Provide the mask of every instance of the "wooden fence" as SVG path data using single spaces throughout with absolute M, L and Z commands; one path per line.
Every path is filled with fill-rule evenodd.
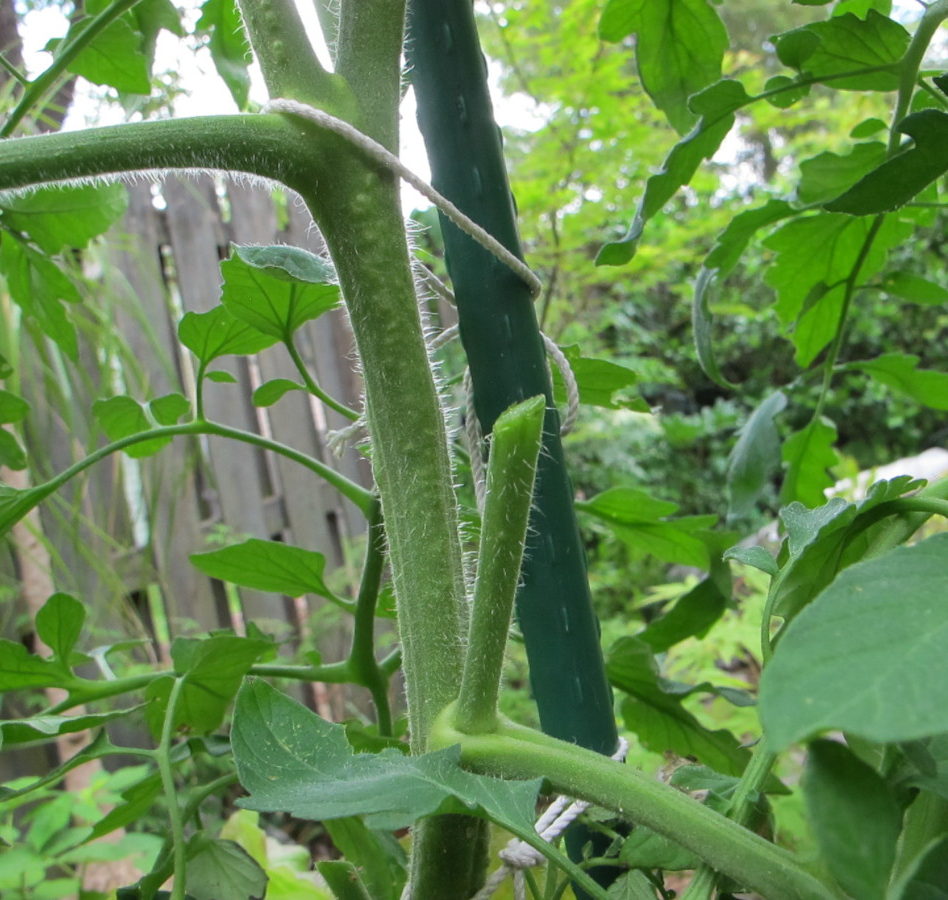
M 216 531 L 239 541 L 247 536 L 280 540 L 324 553 L 328 575 L 358 571 L 350 545 L 365 529 L 359 512 L 304 467 L 251 445 L 215 439 L 178 439 L 156 456 L 133 462 L 114 455 L 42 506 L 36 525 L 53 588 L 74 594 L 86 603 L 97 643 L 123 635 L 144 637 L 146 651 L 159 658 L 167 653 L 165 623 L 172 635 L 230 626 L 240 631 L 248 619 L 293 641 L 304 635 L 315 607 L 271 593 L 240 589 L 238 605 L 222 585 L 202 575 L 188 562 L 188 554 L 207 548 Z M 94 399 L 124 392 L 145 401 L 177 390 L 191 396 L 194 372 L 189 355 L 175 339 L 177 322 L 186 311 L 204 312 L 219 303 L 220 261 L 228 255 L 230 243 L 291 244 L 320 252 L 322 243 L 304 207 L 292 196 L 279 203 L 263 188 L 218 183 L 206 176 L 131 186 L 125 222 L 111 232 L 110 257 L 100 266 L 101 302 L 92 297 L 92 316 L 106 310 L 120 337 L 92 325 L 81 334 L 81 373 L 67 379 L 41 351 L 25 365 L 24 391 L 32 406 L 27 438 L 44 456 L 34 461 L 34 477 L 42 478 L 61 470 L 103 440 L 88 412 Z M 205 383 L 205 407 L 207 418 L 274 438 L 319 459 L 366 486 L 372 483 L 368 463 L 351 450 L 336 459 L 327 450 L 327 433 L 349 422 L 303 392 L 292 392 L 267 410 L 253 407 L 250 396 L 257 385 L 274 378 L 299 379 L 286 351 L 280 344 L 252 358 L 224 357 L 213 368 L 230 371 L 238 383 Z M 305 325 L 298 333 L 300 353 L 324 390 L 351 406 L 358 407 L 360 390 L 348 324 L 340 310 Z M 20 546 L 8 545 L 0 565 L 14 591 L 24 591 L 24 577 L 40 563 Z M 308 634 L 311 644 L 328 658 L 339 657 L 346 643 L 345 623 L 336 623 L 323 634 Z M 8 602 L 1 631 L 14 638 L 23 621 L 10 614 Z M 341 714 L 346 697 L 321 696 L 330 714 Z M 21 763 L 0 762 L 0 779 L 25 771 Z M 111 367 L 102 361 L 122 357 L 131 364 Z

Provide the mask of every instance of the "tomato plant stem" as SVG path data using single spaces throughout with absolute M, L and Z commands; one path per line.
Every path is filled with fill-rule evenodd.
M 453 726 L 453 706 L 440 716 L 435 732 L 440 746 L 459 744 L 463 763 L 474 770 L 506 778 L 546 777 L 553 790 L 609 808 L 672 839 L 707 862 L 712 867 L 766 896 L 786 900 L 829 900 L 839 895 L 806 869 L 789 853 L 673 788 L 653 780 L 631 768 L 593 752 L 503 720 L 494 732 L 475 735 L 464 734 Z

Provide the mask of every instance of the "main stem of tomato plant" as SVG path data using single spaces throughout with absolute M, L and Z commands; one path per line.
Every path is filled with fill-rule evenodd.
M 336 268 L 362 364 L 373 469 L 381 501 L 398 610 L 412 750 L 424 752 L 435 715 L 459 692 L 465 625 L 463 615 L 464 579 L 452 471 L 442 410 L 425 343 L 401 211 L 397 177 L 361 156 L 357 148 L 307 127 L 313 134 L 312 182 L 297 187 L 319 225 Z M 341 4 L 335 74 L 326 73 L 315 58 L 291 0 L 244 0 L 241 8 L 272 99 L 283 97 L 310 104 L 347 120 L 391 150 L 397 148 L 404 0 L 347 0 Z M 482 878 L 486 832 L 481 822 L 461 816 L 434 818 L 415 831 L 411 884 L 415 897 L 470 896 Z

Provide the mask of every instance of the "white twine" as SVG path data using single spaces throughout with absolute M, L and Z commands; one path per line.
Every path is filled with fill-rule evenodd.
M 308 120 L 344 138 L 382 166 L 394 173 L 428 199 L 456 226 L 471 237 L 514 272 L 528 285 L 533 296 L 537 296 L 542 290 L 542 283 L 529 267 L 483 228 L 463 213 L 449 200 L 404 165 L 398 157 L 376 141 L 345 121 L 316 108 L 293 100 L 278 98 L 266 103 L 262 111 L 292 114 Z
M 491 874 L 481 889 L 471 900 L 489 900 L 509 875 L 514 876 L 514 891 L 516 900 L 525 900 L 526 888 L 523 870 L 541 864 L 545 858 L 540 851 L 519 839 L 514 838 L 498 854 L 503 864 Z M 571 800 L 567 797 L 558 796 L 536 823 L 535 828 L 540 837 L 549 844 L 561 836 L 568 826 L 592 804 L 585 801 Z M 629 747 L 628 741 L 620 736 L 617 749 L 611 758 L 620 762 L 624 761 Z

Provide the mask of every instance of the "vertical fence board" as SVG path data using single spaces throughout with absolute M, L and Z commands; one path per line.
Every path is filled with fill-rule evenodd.
M 174 257 L 177 282 L 185 311 L 205 312 L 218 304 L 220 281 L 218 262 L 224 250 L 219 213 L 212 182 L 206 178 L 188 181 L 170 178 L 162 189 L 167 202 L 166 218 Z M 208 443 L 211 468 L 224 523 L 239 533 L 269 539 L 262 501 L 269 494 L 262 452 L 250 445 L 213 440 Z M 256 415 L 249 401 L 251 386 L 246 360 L 225 357 L 213 363 L 213 370 L 227 371 L 237 378 L 237 385 L 205 382 L 205 410 L 209 418 L 248 431 L 257 432 Z M 257 590 L 241 589 L 240 593 L 245 616 L 249 619 L 285 620 L 286 612 L 283 597 Z
M 173 391 L 184 392 L 173 316 L 160 254 L 163 237 L 158 211 L 153 206 L 150 185 L 140 184 L 130 188 L 128 209 L 124 222 L 125 232 L 110 285 L 118 297 L 117 322 L 137 367 L 125 376 L 128 388 L 137 399 L 152 399 Z M 149 515 L 151 553 L 154 559 L 154 577 L 161 588 L 167 612 L 173 623 L 186 619 L 194 621 L 202 631 L 217 628 L 228 622 L 218 606 L 210 581 L 188 563 L 188 554 L 202 546 L 201 514 L 195 474 L 202 464 L 198 440 L 178 438 L 155 457 L 141 461 L 142 486 Z

